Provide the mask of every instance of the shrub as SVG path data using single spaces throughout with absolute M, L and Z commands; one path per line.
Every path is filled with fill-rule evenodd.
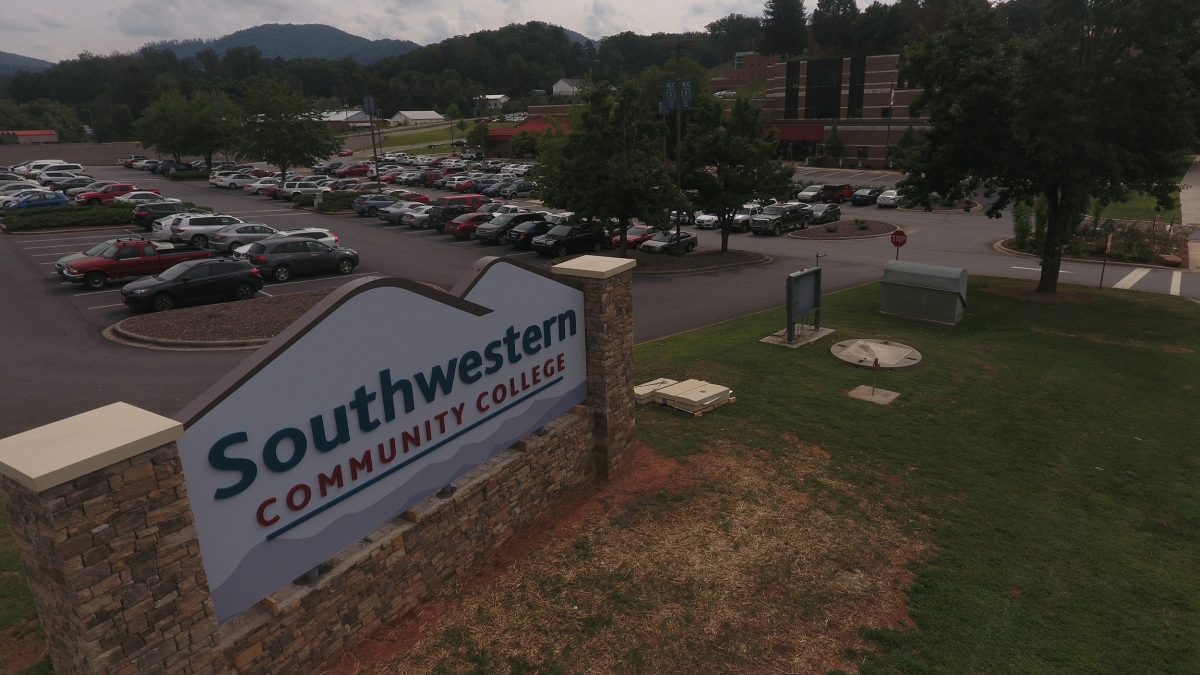
M 866 230 L 870 227 L 867 221 L 863 219 L 857 218 L 854 220 L 854 224 L 857 230 Z
M 88 207 L 68 205 L 5 211 L 3 215 L 4 225 L 8 231 L 17 231 L 70 226 L 107 226 L 131 223 L 133 204 L 103 204 Z
M 202 170 L 175 170 L 170 172 L 168 178 L 171 180 L 205 180 L 209 177 L 209 172 Z
M 358 193 L 337 191 L 323 193 L 321 204 L 316 208 L 321 213 L 349 209 L 355 198 L 359 196 Z
M 1022 249 L 1026 248 L 1033 233 L 1033 211 L 1031 207 L 1027 202 L 1022 201 L 1014 205 L 1012 212 L 1013 223 L 1014 243 L 1017 248 Z
M 838 225 L 837 221 L 832 223 L 825 224 L 825 230 L 830 233 L 834 233 L 838 231 Z
M 314 203 L 314 195 L 306 194 L 298 194 L 293 196 L 292 202 L 301 207 L 312 207 Z

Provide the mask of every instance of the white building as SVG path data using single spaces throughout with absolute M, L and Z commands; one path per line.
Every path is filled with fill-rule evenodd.
M 322 120 L 329 123 L 336 129 L 343 129 L 363 127 L 370 127 L 372 122 L 368 115 L 359 109 L 345 109 L 334 111 L 328 111 L 321 113 Z M 374 123 L 378 126 L 380 122 L 377 117 Z
M 409 126 L 440 123 L 446 121 L 443 115 L 434 111 L 430 110 L 428 111 L 400 111 L 390 118 L 390 123 L 394 126 Z
M 480 99 L 484 101 L 486 107 L 492 109 L 501 109 L 510 99 L 506 95 L 500 94 L 483 95 Z
M 579 92 L 581 81 L 579 78 L 564 78 L 557 81 L 552 87 L 552 94 L 558 96 L 576 96 Z

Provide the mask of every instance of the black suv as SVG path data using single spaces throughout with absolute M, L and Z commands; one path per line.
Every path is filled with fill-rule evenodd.
M 535 238 L 532 243 L 532 248 L 541 255 L 560 257 L 576 252 L 588 251 L 599 252 L 603 247 L 605 235 L 604 229 L 598 223 L 586 222 L 580 223 L 563 223 L 555 226 L 548 232 Z
M 173 266 L 157 275 L 140 278 L 124 286 L 121 290 L 122 301 L 128 306 L 135 309 L 151 308 L 157 311 L 166 311 L 183 304 L 230 299 L 243 300 L 251 299 L 263 286 L 263 281 L 257 269 L 247 261 L 226 259 L 204 259 L 184 262 Z
M 506 243 L 508 231 L 523 223 L 545 219 L 542 213 L 521 212 L 517 213 L 500 215 L 488 222 L 477 227 L 476 232 L 476 240 L 490 243 L 501 244 Z
M 804 203 L 787 203 L 785 204 L 777 204 L 766 207 L 761 214 L 754 216 L 751 220 L 750 229 L 756 234 L 770 234 L 779 235 L 788 230 L 806 228 L 812 219 L 812 206 Z
M 302 237 L 287 237 L 279 239 L 259 241 L 251 244 L 245 257 L 262 273 L 267 274 L 277 282 L 285 282 L 295 274 L 302 274 L 335 271 L 340 274 L 349 274 L 359 263 L 359 256 L 355 250 L 345 247 L 330 247 L 321 242 Z
M 444 231 L 446 224 L 453 220 L 459 216 L 474 212 L 472 207 L 465 205 L 449 205 L 445 206 L 435 206 L 430 209 L 428 216 L 427 225 L 434 228 L 439 232 Z
M 131 223 L 150 231 L 155 220 L 162 217 L 179 213 L 203 213 L 202 210 L 189 207 L 181 203 L 175 202 L 149 202 L 139 204 L 132 210 Z

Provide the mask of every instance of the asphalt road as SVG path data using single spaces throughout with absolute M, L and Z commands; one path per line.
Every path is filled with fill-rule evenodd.
M 134 314 L 121 304 L 116 287 L 92 292 L 54 276 L 53 260 L 107 238 L 142 234 L 138 229 L 0 237 L 0 335 L 5 357 L 5 386 L 0 392 L 0 438 L 115 401 L 124 401 L 170 416 L 249 355 L 247 351 L 181 352 L 140 349 L 110 342 L 101 335 L 102 329 Z M 643 342 L 777 306 L 784 302 L 783 278 L 790 272 L 814 265 L 817 253 L 822 254 L 823 290 L 831 292 L 879 279 L 884 263 L 896 254 L 887 238 L 833 242 L 733 234 L 731 247 L 765 253 L 775 258 L 770 264 L 681 277 L 636 277 L 634 286 L 635 340 Z M 480 256 L 504 255 L 536 265 L 547 262 L 536 254 L 452 238 L 432 231 L 416 231 L 366 218 L 296 212 L 280 202 L 192 182 L 176 183 L 114 167 L 94 168 L 96 178 L 132 179 L 138 186 L 162 188 L 163 194 L 214 207 L 221 212 L 277 227 L 326 227 L 359 252 L 363 263 L 354 273 L 402 276 L 450 289 Z M 901 252 L 902 259 L 967 268 L 971 273 L 1037 279 L 1037 261 L 995 252 L 991 245 L 1011 232 L 1008 220 L 989 220 L 980 212 L 924 213 L 844 206 L 844 216 L 886 219 L 904 226 L 910 238 Z M 1200 278 L 1190 273 L 1110 265 L 1104 284 L 1200 298 Z M 884 186 L 898 178 L 894 173 L 813 170 L 811 178 L 833 182 L 876 182 Z M 318 276 L 265 286 L 267 294 L 333 287 L 346 282 L 346 276 Z M 1073 283 L 1098 284 L 1100 266 L 1082 263 L 1064 263 L 1062 280 Z M 719 247 L 719 232 L 701 230 L 701 247 Z

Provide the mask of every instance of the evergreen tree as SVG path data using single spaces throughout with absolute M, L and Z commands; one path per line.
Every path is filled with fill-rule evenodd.
M 858 16 L 858 9 L 855 0 L 818 0 L 817 5 L 812 17 L 812 28 L 814 38 L 822 48 L 833 47 L 836 53 L 849 44 L 854 24 Z
M 777 54 L 783 56 L 796 56 L 804 54 L 807 44 L 807 20 L 803 0 L 767 0 L 764 9 L 761 51 L 766 54 Z

